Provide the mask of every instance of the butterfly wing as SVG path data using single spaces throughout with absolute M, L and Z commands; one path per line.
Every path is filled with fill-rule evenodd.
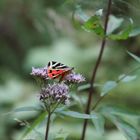
M 48 77 L 52 79 L 53 79 L 57 78 L 62 75 L 62 76 L 66 73 L 71 71 L 73 68 L 71 68 L 61 63 L 56 62 L 54 61 L 50 61 L 48 64 L 48 71 L 47 69 Z
M 48 69 L 48 74 L 49 78 L 54 79 L 58 77 L 65 72 L 65 70 L 53 69 Z

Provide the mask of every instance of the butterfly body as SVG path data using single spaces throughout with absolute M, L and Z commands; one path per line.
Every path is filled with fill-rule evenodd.
M 60 77 L 60 81 L 63 80 L 64 77 L 68 74 L 72 72 L 73 68 L 67 66 L 61 63 L 53 61 L 51 61 L 48 63 L 48 67 L 47 72 L 48 76 L 50 79 L 54 79 Z

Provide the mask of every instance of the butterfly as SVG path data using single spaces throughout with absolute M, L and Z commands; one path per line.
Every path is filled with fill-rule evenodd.
M 61 63 L 54 61 L 50 61 L 49 63 L 48 61 L 48 66 L 47 71 L 48 77 L 51 79 L 55 79 L 60 77 L 60 81 L 62 81 L 66 75 L 67 75 L 73 71 L 71 70 L 75 69 L 73 67 L 69 67 Z

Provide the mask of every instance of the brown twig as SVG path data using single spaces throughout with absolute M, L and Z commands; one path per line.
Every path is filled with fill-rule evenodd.
M 111 12 L 111 8 L 112 0 L 108 0 L 108 6 L 106 15 L 105 19 L 104 30 L 104 36 L 102 40 L 101 47 L 97 60 L 95 66 L 93 70 L 92 78 L 91 79 L 89 92 L 87 104 L 85 112 L 87 114 L 91 113 L 90 112 L 90 108 L 92 99 L 92 95 L 94 91 L 94 84 L 96 76 L 96 75 L 99 65 L 101 62 L 102 57 L 104 50 L 106 42 L 106 35 L 108 22 L 109 16 Z M 81 139 L 82 140 L 86 139 L 85 138 L 85 135 L 88 121 L 86 118 L 84 121 L 82 134 Z

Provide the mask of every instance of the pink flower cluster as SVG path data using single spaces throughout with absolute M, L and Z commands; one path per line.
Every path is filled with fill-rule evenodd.
M 34 68 L 33 66 L 32 70 L 31 75 L 39 78 L 43 80 L 44 82 L 43 86 L 40 93 L 40 99 L 44 104 L 45 102 L 45 106 L 50 106 L 57 103 L 66 104 L 69 102 L 69 85 L 71 84 L 75 84 L 80 83 L 84 81 L 85 81 L 85 79 L 81 74 L 77 74 L 73 72 L 69 73 L 71 74 L 66 75 L 62 81 L 57 83 L 53 81 L 53 82 L 54 83 L 49 82 L 50 78 L 48 77 L 47 70 L 47 65 L 46 67 L 40 68 Z M 49 83 L 51 84 L 49 84 L 46 85 L 46 83 Z
M 46 67 L 40 68 L 36 68 L 32 67 L 32 70 L 31 75 L 34 76 L 39 77 L 43 79 L 48 79 L 47 70 L 47 65 Z
M 50 102 L 50 105 L 56 102 L 59 103 L 59 102 L 63 104 L 67 104 L 69 101 L 69 93 L 68 95 L 69 91 L 69 88 L 66 84 L 62 83 L 58 84 L 60 83 L 56 83 L 52 84 L 49 84 L 46 88 L 42 88 L 42 90 L 40 94 L 40 100 L 43 101 L 49 100 L 48 103 Z

